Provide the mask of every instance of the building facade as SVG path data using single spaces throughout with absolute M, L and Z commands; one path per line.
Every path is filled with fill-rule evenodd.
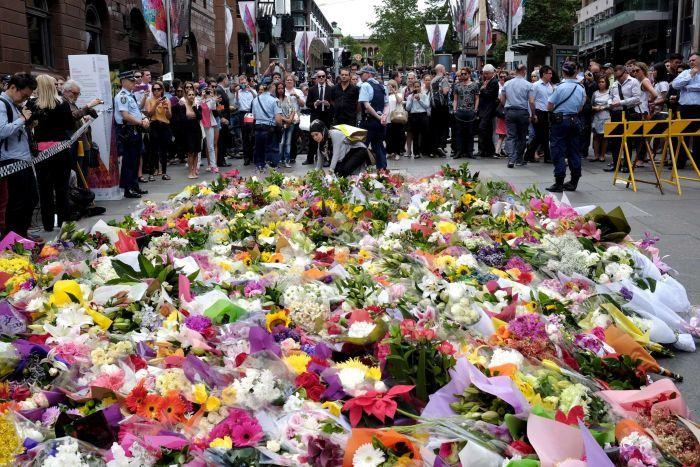
M 140 0 L 14 0 L 3 6 L 3 20 L 0 24 L 0 73 L 27 71 L 35 73 L 51 73 L 65 76 L 68 72 L 68 55 L 90 53 L 108 54 L 112 69 L 147 68 L 157 75 L 162 73 L 167 59 L 165 50 L 156 43 L 144 20 Z M 184 43 L 175 49 L 174 68 L 176 76 L 189 79 L 238 69 L 238 42 L 235 33 L 226 49 L 224 34 L 224 7 L 237 11 L 236 1 L 224 0 L 192 0 L 190 30 Z M 234 29 L 243 30 L 239 19 Z
M 648 62 L 654 62 L 665 59 L 671 53 L 678 52 L 687 57 L 691 51 L 700 49 L 700 1 L 696 0 L 582 0 L 582 7 L 578 12 L 577 24 L 574 29 L 574 44 L 579 46 L 580 56 L 583 60 L 595 59 L 620 63 L 632 58 Z

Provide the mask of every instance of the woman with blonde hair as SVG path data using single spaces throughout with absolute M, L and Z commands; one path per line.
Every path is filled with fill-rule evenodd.
M 35 122 L 33 133 L 34 140 L 39 150 L 51 146 L 47 143 L 64 141 L 70 137 L 74 128 L 74 121 L 69 102 L 58 95 L 55 79 L 51 76 L 44 74 L 37 76 L 36 97 L 28 101 L 27 106 L 32 112 L 32 118 Z M 71 167 L 70 149 L 67 149 L 36 165 L 36 170 L 40 199 L 41 217 L 44 229 L 48 232 L 52 231 L 55 225 L 60 226 L 68 217 L 68 192 Z

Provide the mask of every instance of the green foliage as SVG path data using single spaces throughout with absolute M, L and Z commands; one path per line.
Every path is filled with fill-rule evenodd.
M 518 33 L 521 40 L 536 40 L 544 44 L 572 44 L 573 38 L 573 27 L 576 22 L 576 10 L 581 7 L 581 2 L 577 0 L 528 0 L 525 4 L 525 11 L 523 20 L 519 27 Z
M 502 65 L 505 61 L 505 53 L 507 49 L 507 39 L 505 35 L 500 35 L 493 47 L 493 58 L 488 61 L 496 66 Z
M 360 54 L 362 50 L 361 45 L 356 39 L 350 36 L 343 36 L 340 40 L 340 44 L 349 51 L 350 51 L 351 55 Z
M 419 10 L 417 0 L 382 0 L 381 5 L 375 7 L 376 20 L 369 25 L 373 32 L 372 38 L 379 46 L 386 65 L 393 65 L 397 64 L 404 66 L 411 64 L 416 44 L 426 43 L 426 36 L 422 21 L 423 17 Z

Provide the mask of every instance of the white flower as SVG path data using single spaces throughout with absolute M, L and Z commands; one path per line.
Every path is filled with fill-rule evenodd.
M 56 318 L 56 325 L 63 328 L 79 328 L 86 325 L 93 325 L 93 320 L 90 316 L 86 314 L 84 309 L 77 304 L 71 304 L 59 311 Z
M 493 353 L 488 367 L 491 368 L 499 366 L 506 364 L 513 364 L 517 367 L 520 368 L 524 362 L 524 358 L 518 351 L 499 348 L 496 348 Z
M 339 371 L 338 376 L 340 380 L 344 390 L 347 392 L 354 390 L 364 383 L 365 379 L 365 370 L 358 368 L 344 368 Z
M 79 450 L 78 441 L 74 438 L 67 437 L 61 439 L 55 450 L 54 454 L 43 461 L 42 467 L 64 467 L 68 465 L 72 467 L 87 467 L 88 465 L 84 460 Z
M 287 398 L 283 407 L 283 412 L 290 413 L 296 411 L 301 410 L 302 406 L 303 406 L 304 400 L 299 397 L 296 392 Z
M 277 452 L 281 449 L 281 446 L 279 441 L 273 439 L 266 442 L 266 448 L 271 451 L 276 453 Z
M 373 447 L 371 443 L 367 443 L 360 446 L 356 451 L 353 457 L 353 467 L 376 467 L 384 463 L 386 459 L 384 453 L 380 450 Z
M 370 335 L 372 331 L 376 328 L 376 324 L 372 322 L 360 321 L 354 321 L 350 326 L 348 332 L 348 337 L 355 338 L 364 338 Z

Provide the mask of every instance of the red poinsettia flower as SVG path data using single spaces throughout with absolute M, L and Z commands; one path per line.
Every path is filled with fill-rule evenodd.
M 561 410 L 557 410 L 555 417 L 555 420 L 563 424 L 578 426 L 578 419 L 585 420 L 585 415 L 584 411 L 582 407 L 577 405 L 571 408 L 568 414 L 564 414 Z
M 393 387 L 387 393 L 382 393 L 375 391 L 370 391 L 363 395 L 351 399 L 345 403 L 342 410 L 349 413 L 351 425 L 354 427 L 359 423 L 363 413 L 374 416 L 383 423 L 387 417 L 393 419 L 397 409 L 398 405 L 394 397 L 407 394 L 415 387 L 411 385 L 398 385 Z

